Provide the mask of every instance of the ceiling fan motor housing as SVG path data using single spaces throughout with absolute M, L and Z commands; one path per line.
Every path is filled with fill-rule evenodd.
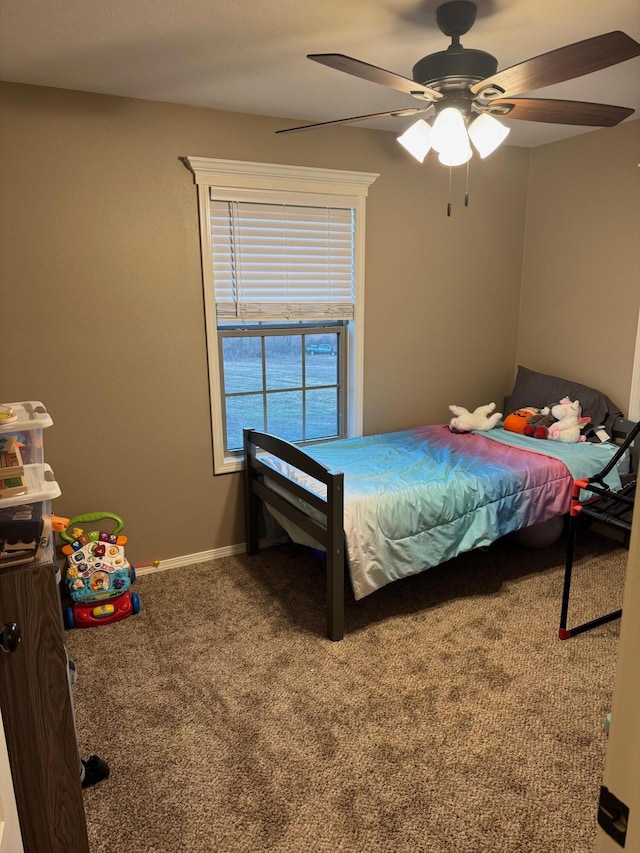
M 476 20 L 477 10 L 476 4 L 470 0 L 450 0 L 437 8 L 436 13 L 436 21 L 439 28 L 445 35 L 455 38 L 458 38 L 470 30 Z
M 412 72 L 413 79 L 421 85 L 430 87 L 438 91 L 446 91 L 452 89 L 463 89 L 496 73 L 498 64 L 497 59 L 487 52 L 473 49 L 466 49 L 460 46 L 451 46 L 449 49 L 425 56 L 414 65 Z

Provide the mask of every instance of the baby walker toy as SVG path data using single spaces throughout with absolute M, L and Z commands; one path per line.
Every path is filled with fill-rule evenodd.
M 140 602 L 138 594 L 129 590 L 135 579 L 135 569 L 126 559 L 124 548 L 128 537 L 119 535 L 124 525 L 122 519 L 112 513 L 97 512 L 77 516 L 70 519 L 55 517 L 53 526 L 65 543 L 61 551 L 67 558 L 64 574 L 64 584 L 71 603 L 63 609 L 64 624 L 66 628 L 89 627 L 116 622 L 140 611 Z M 86 532 L 77 524 L 97 522 L 109 518 L 116 523 L 112 533 L 94 530 Z

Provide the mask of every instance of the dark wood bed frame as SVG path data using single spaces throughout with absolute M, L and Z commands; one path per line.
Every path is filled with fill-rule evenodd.
M 344 497 L 342 472 L 335 473 L 311 458 L 295 445 L 271 435 L 248 429 L 244 429 L 244 478 L 245 484 L 246 550 L 249 555 L 258 553 L 261 515 L 260 506 L 261 501 L 279 511 L 326 549 L 326 629 L 329 640 L 338 641 L 344 637 L 345 541 L 343 523 Z M 262 462 L 257 455 L 259 451 L 266 451 L 298 469 L 326 486 L 326 498 L 321 497 L 289 479 Z M 276 484 L 293 496 L 301 499 L 321 514 L 321 520 L 317 521 L 285 499 L 269 483 Z
M 344 498 L 344 476 L 342 472 L 333 473 L 326 467 L 310 457 L 298 447 L 280 438 L 250 429 L 244 429 L 244 474 L 245 494 L 246 550 L 250 556 L 258 553 L 262 517 L 261 502 L 272 507 L 294 523 L 326 550 L 326 633 L 331 641 L 340 641 L 344 635 L 344 595 L 347 564 L 343 520 Z M 326 486 L 325 499 L 283 475 L 257 458 L 260 451 L 270 453 Z M 619 419 L 613 430 L 613 440 L 622 445 L 636 425 L 627 419 Z M 631 473 L 623 478 L 623 484 L 637 475 L 640 450 L 633 442 L 638 429 L 625 444 L 631 454 Z M 282 496 L 283 492 L 301 500 L 319 513 L 319 520 L 316 520 Z M 605 474 L 615 462 L 612 460 L 605 470 Z M 566 621 L 565 605 L 563 603 L 563 617 Z

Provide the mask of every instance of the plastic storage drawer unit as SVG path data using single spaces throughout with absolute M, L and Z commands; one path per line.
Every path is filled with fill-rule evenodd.
M 51 501 L 62 493 L 52 470 L 44 461 L 43 430 L 54 423 L 43 404 L 37 401 L 3 404 L 0 422 L 0 568 L 32 560 L 50 559 L 53 537 L 51 531 Z

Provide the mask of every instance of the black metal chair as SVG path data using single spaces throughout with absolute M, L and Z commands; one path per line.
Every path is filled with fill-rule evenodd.
M 595 522 L 602 526 L 622 532 L 625 545 L 629 543 L 635 497 L 638 448 L 634 447 L 634 441 L 640 430 L 640 422 L 634 423 L 620 418 L 613 431 L 613 438 L 620 443 L 619 449 L 602 471 L 590 478 L 577 480 L 574 483 L 570 514 L 560 624 L 558 635 L 560 639 L 566 639 L 621 617 L 622 610 L 618 609 L 573 627 L 567 628 L 571 584 L 577 534 L 581 524 Z M 631 472 L 621 475 L 622 487 L 616 491 L 607 486 L 604 479 L 615 466 L 619 465 L 626 453 L 631 461 Z

